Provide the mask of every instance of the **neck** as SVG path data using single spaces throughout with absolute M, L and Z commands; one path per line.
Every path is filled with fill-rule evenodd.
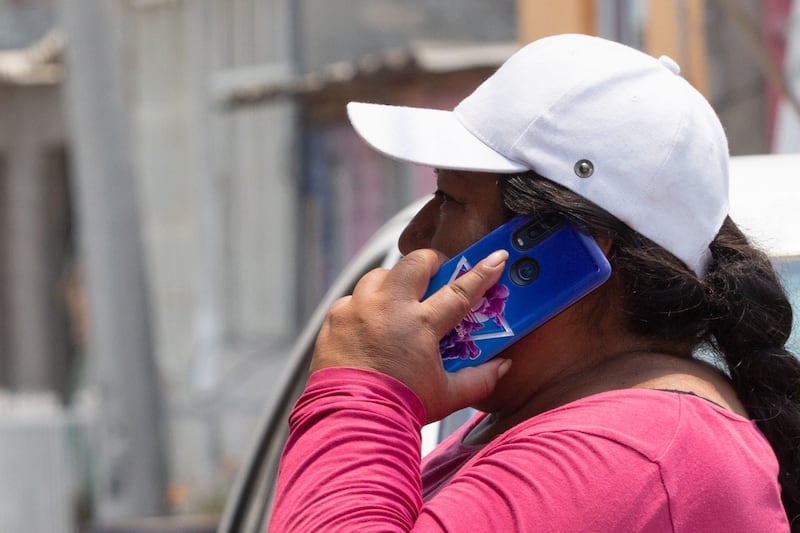
M 549 383 L 538 390 L 517 408 L 491 412 L 464 440 L 465 445 L 485 443 L 525 420 L 584 397 L 612 390 L 639 388 L 688 392 L 709 400 L 739 415 L 747 417 L 747 413 L 723 374 L 711 366 L 684 356 L 652 352 L 629 352 L 604 361 L 582 371 L 566 375 Z

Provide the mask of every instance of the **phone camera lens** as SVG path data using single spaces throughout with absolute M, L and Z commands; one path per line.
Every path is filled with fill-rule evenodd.
M 525 286 L 535 281 L 539 274 L 539 265 L 533 258 L 525 257 L 516 261 L 512 266 L 509 274 L 512 281 L 516 284 L 521 286 Z
M 517 250 L 524 251 L 532 249 L 538 244 L 547 238 L 562 226 L 564 222 L 562 218 L 556 215 L 552 215 L 548 217 L 533 219 L 514 233 L 512 243 Z

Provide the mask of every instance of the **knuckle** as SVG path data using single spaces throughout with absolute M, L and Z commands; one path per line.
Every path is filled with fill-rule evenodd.
M 471 299 L 469 294 L 461 284 L 456 283 L 452 283 L 445 286 L 447 290 L 457 298 L 459 306 L 464 313 L 470 310 L 471 304 Z
M 347 313 L 351 299 L 351 296 L 346 296 L 337 300 L 330 306 L 326 315 L 326 321 L 329 323 L 334 323 L 341 319 L 342 316 Z
M 404 256 L 402 260 L 415 265 L 426 265 L 438 258 L 436 252 L 430 249 L 417 249 Z
M 352 297 L 348 295 L 338 299 L 331 305 L 329 309 L 329 313 L 336 313 L 340 312 L 348 306 L 352 298 Z
M 469 292 L 487 284 L 489 279 L 486 273 L 479 268 L 473 268 L 463 276 L 455 280 L 451 285 L 462 294 L 469 301 L 473 295 Z
M 483 283 L 487 281 L 488 277 L 487 273 L 481 268 L 474 268 L 469 271 L 469 275 L 479 280 L 479 282 Z
M 362 277 L 359 281 L 364 281 L 368 282 L 372 280 L 379 280 L 387 274 L 388 270 L 384 268 L 379 267 L 368 271 Z
M 401 260 L 404 263 L 408 265 L 415 266 L 423 264 L 425 257 L 421 250 L 414 250 L 414 251 L 404 256 Z

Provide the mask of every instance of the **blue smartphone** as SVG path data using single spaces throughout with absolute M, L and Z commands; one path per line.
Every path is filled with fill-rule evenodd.
M 440 341 L 440 351 L 445 369 L 451 371 L 483 363 L 599 286 L 609 278 L 611 269 L 606 257 L 593 238 L 559 216 L 537 217 L 520 214 L 499 227 L 444 264 L 431 280 L 424 299 L 469 270 L 482 259 L 492 252 L 501 249 L 508 250 L 509 256 L 505 270 L 497 284 L 487 291 L 482 299 L 454 329 Z

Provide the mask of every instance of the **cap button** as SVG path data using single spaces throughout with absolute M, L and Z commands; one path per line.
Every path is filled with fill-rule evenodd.
M 591 176 L 594 172 L 594 165 L 590 160 L 586 159 L 582 159 L 575 163 L 574 167 L 574 171 L 576 175 L 580 178 L 587 178 Z
M 663 55 L 659 57 L 660 63 L 666 68 L 676 75 L 680 74 L 680 65 L 667 55 Z

